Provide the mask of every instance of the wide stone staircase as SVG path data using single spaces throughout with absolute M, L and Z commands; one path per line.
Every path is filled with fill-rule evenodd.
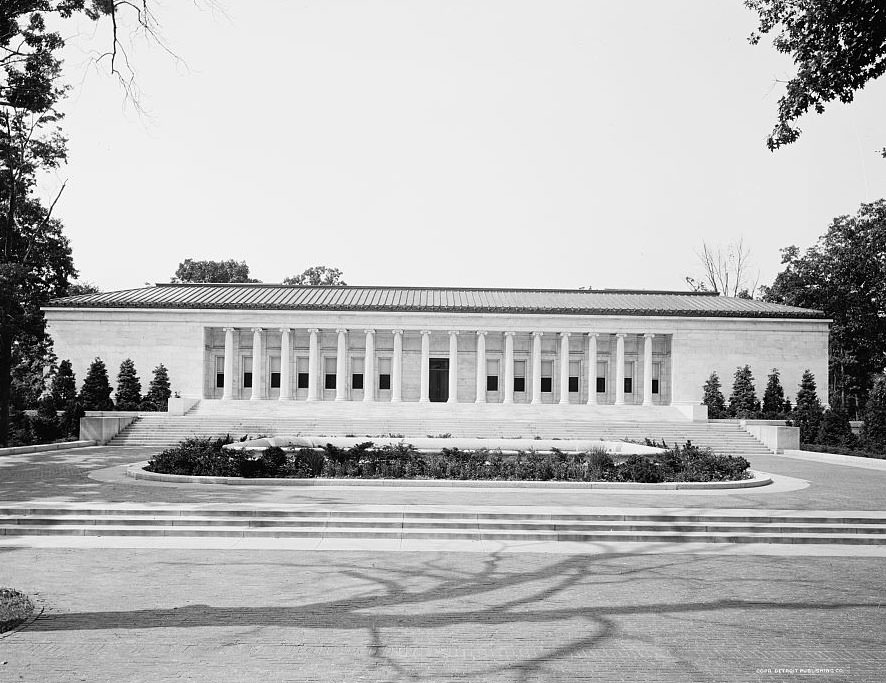
M 355 506 L 350 508 L 179 506 L 97 504 L 93 506 L 51 505 L 0 506 L 0 537 L 43 536 L 140 537 L 194 537 L 324 539 L 471 541 L 532 541 L 593 543 L 614 542 L 681 543 L 744 543 L 886 545 L 886 512 L 821 512 L 734 510 L 684 510 L 677 512 L 638 508 L 618 509 L 505 510 L 493 508 L 460 508 L 436 509 L 420 506 Z
M 163 413 L 143 414 L 112 440 L 111 445 L 169 447 L 190 436 L 222 436 L 229 434 L 236 439 L 243 437 L 312 435 L 373 437 L 393 435 L 409 438 L 448 435 L 453 437 L 594 439 L 643 441 L 648 438 L 669 444 L 691 442 L 725 454 L 749 456 L 769 453 L 768 449 L 736 424 L 713 422 L 706 423 L 688 422 L 675 407 L 544 405 L 406 404 L 319 403 L 260 401 L 202 401 L 185 416 L 171 417 Z

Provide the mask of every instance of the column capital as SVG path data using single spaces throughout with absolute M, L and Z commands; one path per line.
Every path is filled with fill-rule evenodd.
M 595 332 L 588 332 L 587 334 L 588 338 L 595 338 L 599 337 L 599 333 Z
M 404 331 L 403 329 L 393 329 L 392 332 L 392 334 L 397 335 L 402 335 Z
M 229 332 L 233 332 L 237 331 L 237 328 L 231 327 L 225 327 L 223 328 L 222 328 L 224 332 L 228 333 Z
M 250 330 L 254 333 L 261 333 L 263 330 L 263 328 L 259 327 L 254 327 Z
M 485 336 L 488 334 L 488 330 L 477 330 L 476 333 L 479 336 Z
M 647 339 L 651 339 L 655 337 L 655 334 L 653 333 L 644 333 L 643 336 Z
M 431 333 L 431 330 L 425 329 L 421 330 L 420 331 L 420 332 L 423 336 L 432 334 Z
M 316 334 L 320 333 L 320 329 L 318 328 L 309 328 L 308 327 L 307 332 L 311 334 Z
M 615 333 L 615 337 L 624 339 L 627 335 L 627 333 Z
M 451 336 L 457 336 L 459 335 L 459 331 L 451 330 L 447 333 Z
M 339 334 L 344 334 L 348 332 L 348 329 L 346 328 L 337 328 L 336 331 Z
M 284 328 L 279 328 L 279 331 L 282 333 L 289 333 L 291 332 L 291 328 L 287 327 L 282 327 Z
M 570 337 L 572 333 L 568 331 L 561 331 L 560 334 L 561 338 L 568 338 Z
M 514 337 L 516 334 L 516 332 L 512 331 L 506 331 L 503 333 L 505 337 Z
M 366 328 L 368 329 L 364 329 L 364 333 L 368 335 L 374 335 L 376 332 L 377 331 L 373 328 Z
M 534 331 L 531 333 L 533 337 L 537 337 L 535 338 L 542 337 L 544 334 L 544 332 L 540 331 Z

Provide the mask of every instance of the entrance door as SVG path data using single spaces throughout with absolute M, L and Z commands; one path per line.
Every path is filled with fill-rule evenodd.
M 449 358 L 429 358 L 429 400 L 432 402 L 446 402 L 448 398 L 449 370 Z

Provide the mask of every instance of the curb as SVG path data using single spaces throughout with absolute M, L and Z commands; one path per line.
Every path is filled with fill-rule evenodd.
M 48 444 L 42 444 L 26 446 L 20 446 L 4 448 L 0 448 L 0 457 L 11 455 L 35 453 L 63 450 L 95 446 L 97 442 L 88 440 L 79 440 L 77 441 L 63 442 Z
M 329 479 L 253 478 L 177 475 L 148 472 L 143 469 L 148 463 L 144 461 L 127 466 L 125 475 L 137 480 L 192 484 L 210 484 L 240 486 L 387 487 L 400 488 L 500 488 L 525 489 L 601 489 L 665 491 L 672 490 L 698 490 L 755 488 L 772 484 L 771 476 L 763 472 L 751 471 L 753 478 L 745 480 L 720 482 L 676 482 L 654 483 L 602 482 L 520 481 L 484 480 L 389 479 Z

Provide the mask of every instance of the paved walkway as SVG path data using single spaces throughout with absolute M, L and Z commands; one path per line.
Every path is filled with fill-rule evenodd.
M 100 473 L 110 467 L 149 459 L 156 449 L 143 447 L 96 447 L 62 451 L 0 457 L 0 501 L 86 502 L 253 503 L 257 504 L 318 503 L 330 505 L 377 504 L 431 505 L 550 505 L 608 507 L 641 506 L 645 507 L 738 508 L 810 510 L 886 510 L 886 472 L 768 455 L 751 457 L 752 468 L 808 483 L 807 487 L 767 487 L 729 491 L 676 491 L 658 492 L 586 490 L 468 489 L 400 489 L 388 487 L 359 488 L 297 487 L 234 487 L 222 485 L 186 485 L 139 481 L 124 477 L 121 471 Z

